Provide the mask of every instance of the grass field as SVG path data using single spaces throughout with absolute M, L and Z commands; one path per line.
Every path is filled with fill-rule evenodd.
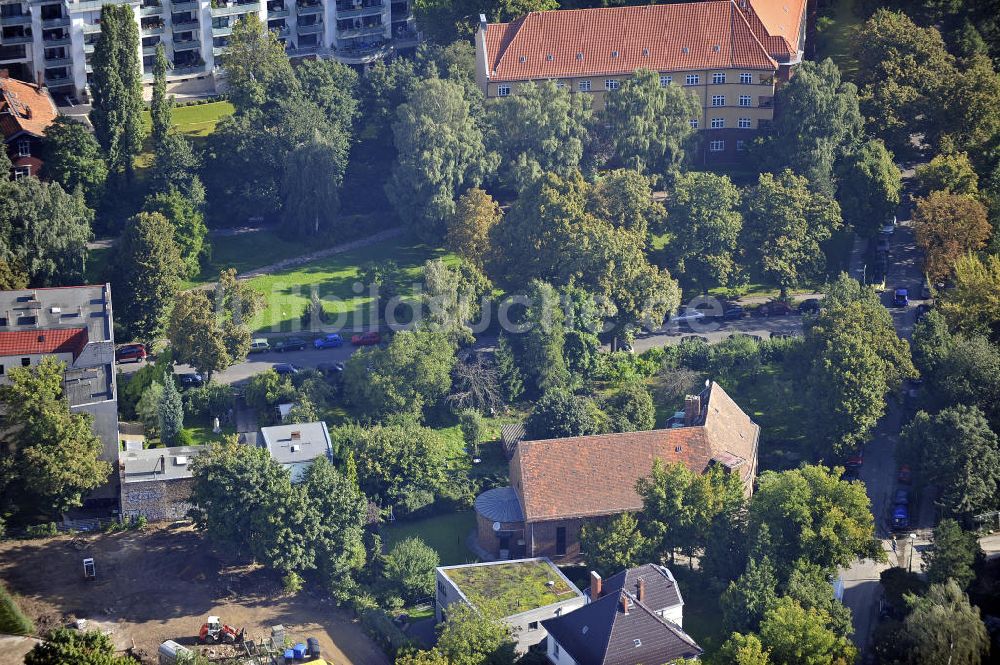
M 438 553 L 441 565 L 452 565 L 476 562 L 478 559 L 465 545 L 466 538 L 475 527 L 475 517 L 473 511 L 466 511 L 437 516 L 409 522 L 395 522 L 381 529 L 386 548 L 390 549 L 397 542 L 413 536 L 418 537 Z
M 310 300 L 313 289 L 323 303 L 324 310 L 329 317 L 329 324 L 348 328 L 373 325 L 376 321 L 371 310 L 377 309 L 372 294 L 357 282 L 360 267 L 367 262 L 391 259 L 398 265 L 402 274 L 400 292 L 403 297 L 412 294 L 414 285 L 422 279 L 423 264 L 429 259 L 441 257 L 451 258 L 443 250 L 423 244 L 411 236 L 403 235 L 373 246 L 364 247 L 278 273 L 251 279 L 250 284 L 265 295 L 267 306 L 250 324 L 253 329 L 265 332 L 290 331 L 294 329 Z
M 185 289 L 200 283 L 217 281 L 221 269 L 235 268 L 239 274 L 262 266 L 279 262 L 285 259 L 320 250 L 315 243 L 304 242 L 285 237 L 274 231 L 265 229 L 229 236 L 211 236 L 212 251 L 211 259 L 203 268 L 201 274 L 185 286 Z
M 220 120 L 235 111 L 231 103 L 224 101 L 173 108 L 172 117 L 174 128 L 179 132 L 197 141 L 211 134 Z M 141 171 L 150 166 L 152 159 L 152 147 L 147 136 L 143 151 L 136 159 L 137 170 Z M 144 111 L 143 120 L 148 133 L 151 123 L 149 111 Z
M 833 59 L 840 69 L 845 80 L 852 80 L 858 72 L 858 63 L 852 51 L 852 40 L 861 23 L 854 10 L 856 0 L 838 0 L 817 20 L 817 37 L 816 60 L 821 61 L 828 57 Z

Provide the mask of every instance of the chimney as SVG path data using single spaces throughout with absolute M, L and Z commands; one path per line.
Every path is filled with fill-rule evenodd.
M 301 432 L 299 431 L 292 431 L 290 435 L 290 439 L 294 441 L 295 440 L 300 440 L 301 438 Z
M 685 425 L 691 426 L 699 423 L 701 412 L 701 398 L 697 395 L 687 395 L 685 398 Z
M 644 578 L 640 577 L 637 581 L 637 593 L 636 597 L 638 602 L 644 602 L 645 598 L 645 583 Z
M 595 571 L 590 571 L 590 599 L 592 603 L 601 597 L 602 589 L 602 577 Z
M 629 596 L 625 593 L 621 593 L 621 604 L 622 610 L 625 615 L 629 615 Z
M 488 25 L 485 13 L 484 15 L 482 12 L 479 16 L 479 26 L 481 31 L 485 34 L 487 31 Z

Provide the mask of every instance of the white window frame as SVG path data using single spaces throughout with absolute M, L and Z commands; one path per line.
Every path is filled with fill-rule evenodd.
M 665 87 L 669 86 L 672 82 L 672 76 L 666 75 L 661 74 L 659 78 L 660 78 L 660 86 Z
M 736 143 L 736 150 L 739 152 L 744 152 L 746 149 L 746 145 L 744 140 L 737 140 Z
M 753 84 L 753 74 L 749 72 L 745 72 L 740 74 L 740 84 Z
M 588 92 L 592 89 L 590 80 L 581 80 L 578 84 L 579 91 L 584 92 Z
M 725 149 L 725 140 L 714 140 L 709 142 L 709 152 L 723 152 Z
M 606 90 L 611 91 L 619 89 L 620 85 L 620 81 L 616 79 L 605 79 L 605 86 Z
M 752 128 L 752 122 L 751 118 L 742 117 L 738 119 L 738 128 L 743 129 L 748 129 Z
M 712 83 L 716 85 L 722 84 L 726 84 L 726 74 L 723 72 L 716 72 L 712 74 Z
M 497 90 L 497 97 L 505 97 L 511 94 L 511 85 L 498 85 Z
M 692 129 L 698 129 L 699 127 L 699 120 L 696 118 L 689 120 L 689 124 Z
M 741 95 L 739 98 L 739 107 L 752 107 L 752 96 L 748 95 Z
M 712 118 L 711 120 L 710 127 L 714 129 L 718 129 L 725 128 L 725 122 L 724 118 Z
M 685 78 L 685 85 L 691 86 L 692 85 L 700 85 L 700 74 L 688 74 Z
M 18 157 L 31 157 L 30 144 L 30 140 L 23 139 L 18 141 Z
M 14 181 L 18 180 L 22 178 L 29 177 L 31 176 L 31 169 L 30 165 L 24 165 L 22 166 L 18 166 L 13 168 L 14 174 Z
M 711 99 L 711 107 L 725 107 L 725 95 L 713 95 Z

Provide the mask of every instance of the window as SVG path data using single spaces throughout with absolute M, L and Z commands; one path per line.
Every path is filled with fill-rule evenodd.
M 36 316 L 32 315 L 22 315 L 18 316 L 17 323 L 19 325 L 35 325 L 37 321 Z
M 737 140 L 736 143 L 736 150 L 741 152 L 745 151 L 746 147 L 745 141 L 743 140 Z
M 739 106 L 744 107 L 752 107 L 752 100 L 751 96 L 747 95 L 741 95 L 739 98 Z
M 558 643 L 553 639 L 552 638 L 553 650 L 553 655 L 558 656 L 560 655 L 560 647 Z
M 740 84 L 753 84 L 753 77 L 751 73 L 747 72 L 740 74 Z
M 721 140 L 716 140 L 710 142 L 709 148 L 711 152 L 722 152 L 725 147 L 725 142 Z
M 717 72 L 712 74 L 712 84 L 726 84 L 726 74 L 722 72 Z
M 698 129 L 699 125 L 699 120 L 697 119 L 691 119 L 689 122 L 691 128 L 694 129 Z
M 537 630 L 539 627 L 539 623 L 536 621 L 532 621 L 528 623 L 528 629 L 531 630 Z
M 635 640 L 634 638 L 634 645 L 636 648 L 641 647 L 642 644 L 641 639 L 636 638 Z
M 738 127 L 742 129 L 747 129 L 751 128 L 751 118 L 744 118 L 742 117 L 738 119 Z
M 447 590 L 443 582 L 439 580 L 437 583 L 437 588 L 439 593 L 443 596 L 447 596 Z
M 711 118 L 711 128 L 716 129 L 720 128 L 724 128 L 725 122 L 723 118 Z
M 660 83 L 661 87 L 665 87 L 669 86 L 672 82 L 672 76 L 666 75 L 660 75 Z
M 0 376 L 4 375 L 5 371 L 4 365 L 0 364 Z
M 620 81 L 613 79 L 607 79 L 605 82 L 605 86 L 607 90 L 611 91 L 612 90 L 617 90 L 620 85 Z
M 21 360 L 21 365 L 24 367 L 29 367 L 31 363 L 30 358 L 28 357 L 22 357 Z
M 506 85 L 500 85 L 497 89 L 497 93 L 499 97 L 505 97 L 510 95 L 511 90 L 510 86 Z
M 557 81 L 556 84 L 557 89 L 562 90 L 566 88 L 566 83 L 562 81 Z
M 14 179 L 17 180 L 31 175 L 31 171 L 30 166 L 24 166 L 14 167 Z
M 18 155 L 21 157 L 27 157 L 31 155 L 31 150 L 30 141 L 26 140 L 22 140 L 18 142 Z
M 578 87 L 581 92 L 591 91 L 591 80 L 581 80 L 578 84 Z
M 556 555 L 566 555 L 566 527 L 557 527 L 556 532 Z
M 685 85 L 698 85 L 700 82 L 700 75 L 696 74 L 690 74 L 685 77 Z
M 712 107 L 721 107 L 725 106 L 725 95 L 712 95 Z

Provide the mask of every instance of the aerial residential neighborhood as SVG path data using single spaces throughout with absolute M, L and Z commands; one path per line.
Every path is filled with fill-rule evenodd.
M 676 0 L 667 2 L 388 0 L 0 0 L 0 615 L 0 665 L 983 665 L 1000 661 L 1000 5 L 999 0 Z

